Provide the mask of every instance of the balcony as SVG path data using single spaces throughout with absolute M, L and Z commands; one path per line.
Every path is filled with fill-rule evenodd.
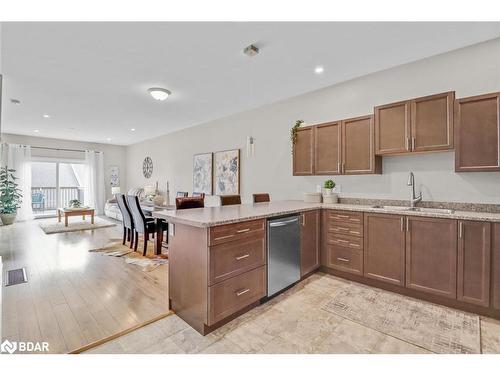
M 68 206 L 70 200 L 77 199 L 83 202 L 84 198 L 84 192 L 82 187 L 59 187 L 59 201 L 58 197 L 57 187 L 31 187 L 32 194 L 32 208 L 35 216 L 48 216 L 55 215 L 58 207 Z

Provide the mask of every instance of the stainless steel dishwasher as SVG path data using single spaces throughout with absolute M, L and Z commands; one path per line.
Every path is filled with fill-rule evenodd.
M 268 244 L 267 261 L 268 288 L 267 295 L 268 297 L 272 296 L 278 292 L 296 282 L 300 280 L 300 224 L 298 215 L 294 215 L 267 220 L 267 246 Z

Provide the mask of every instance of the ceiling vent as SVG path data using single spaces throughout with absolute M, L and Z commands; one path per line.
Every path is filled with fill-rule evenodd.
M 244 54 L 245 54 L 250 57 L 256 56 L 259 52 L 259 48 L 252 44 L 243 49 Z

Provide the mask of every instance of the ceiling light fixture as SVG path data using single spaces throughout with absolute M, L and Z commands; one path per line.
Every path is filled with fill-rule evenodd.
M 134 128 L 129 129 L 133 132 L 135 132 L 136 129 Z
M 46 118 L 50 118 L 50 115 L 46 114 L 43 114 L 43 117 Z
M 168 90 L 163 88 L 150 88 L 147 90 L 152 97 L 156 100 L 163 101 L 167 99 L 172 93 Z
M 316 74 L 322 74 L 324 71 L 324 67 L 322 66 L 317 66 L 314 71 L 315 71 Z
M 108 142 L 111 141 L 111 138 L 106 138 L 106 139 Z
M 34 129 L 35 134 L 36 133 L 39 133 L 39 129 Z

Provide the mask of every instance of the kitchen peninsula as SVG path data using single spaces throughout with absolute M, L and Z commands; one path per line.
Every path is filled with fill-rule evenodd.
M 395 292 L 461 309 L 500 318 L 500 213 L 495 213 L 418 207 L 306 203 L 299 201 L 276 201 L 276 202 L 170 211 L 155 211 L 152 216 L 168 221 L 171 225 L 169 241 L 169 292 L 171 309 L 200 333 L 206 334 L 263 302 L 267 294 L 267 264 L 266 219 L 288 215 L 299 215 L 301 238 L 301 278 L 305 277 L 317 270 Z

